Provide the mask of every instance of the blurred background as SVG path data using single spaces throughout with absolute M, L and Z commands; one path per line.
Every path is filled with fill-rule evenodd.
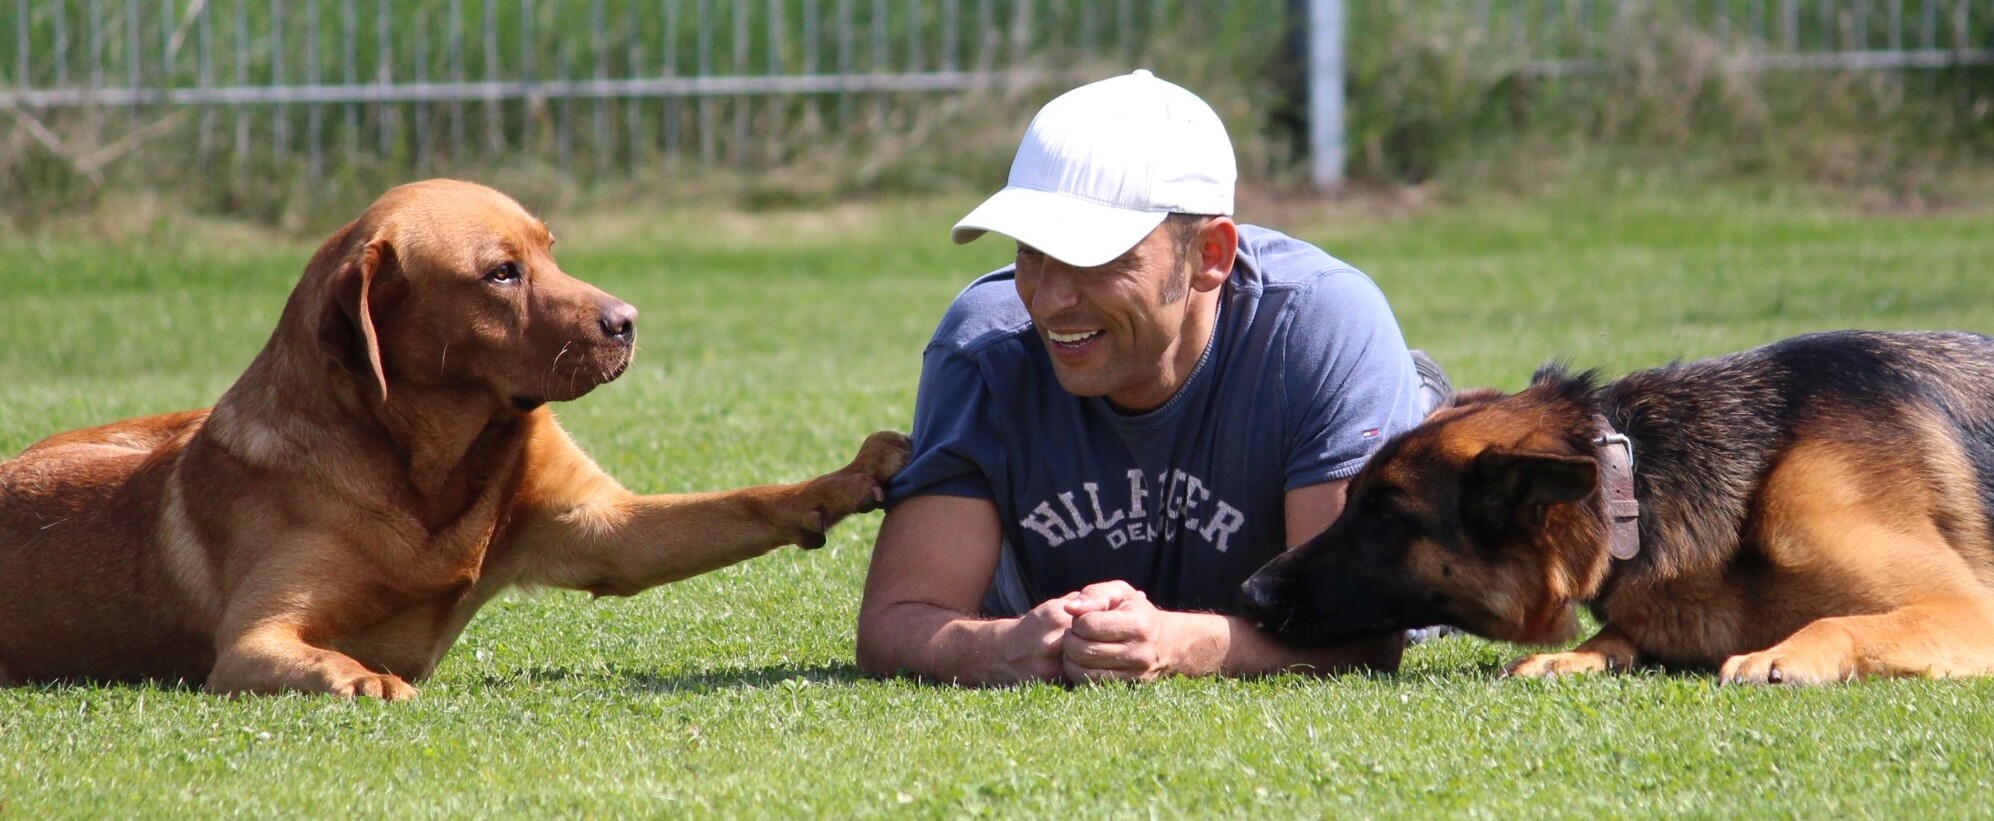
M 818 204 L 858 197 L 983 191 L 999 185 L 1029 113 L 1065 87 L 1143 66 L 1201 93 L 1229 121 L 1249 195 L 1310 198 L 1385 191 L 1454 198 L 1484 191 L 1522 194 L 1573 179 L 1653 174 L 1676 181 L 1771 180 L 1814 182 L 1883 208 L 1918 211 L 1983 196 L 1994 156 L 1994 0 L 591 0 L 15 0 L 0 9 L 0 219 L 17 229 L 133 191 L 163 197 L 177 207 L 294 230 L 319 230 L 404 179 L 448 174 L 491 182 L 539 208 L 707 199 L 747 207 Z

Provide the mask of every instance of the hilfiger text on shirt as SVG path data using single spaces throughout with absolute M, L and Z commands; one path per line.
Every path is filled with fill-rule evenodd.
M 1083 482 L 1078 491 L 1063 491 L 1031 508 L 1019 524 L 1046 540 L 1050 547 L 1098 536 L 1113 550 L 1135 543 L 1175 539 L 1181 531 L 1195 534 L 1220 552 L 1227 551 L 1229 538 L 1246 524 L 1245 514 L 1226 501 L 1212 498 L 1212 491 L 1202 479 L 1177 468 L 1158 473 L 1153 486 L 1161 490 L 1153 510 L 1150 504 L 1153 493 L 1149 479 L 1141 469 L 1129 469 L 1126 475 L 1129 489 L 1127 507 L 1104 509 L 1099 482 Z

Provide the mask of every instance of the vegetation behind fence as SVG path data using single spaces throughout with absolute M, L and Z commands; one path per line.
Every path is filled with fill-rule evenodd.
M 643 196 L 665 185 L 775 202 L 884 190 L 986 187 L 998 180 L 1024 119 L 1053 91 L 1083 80 L 1146 65 L 1205 94 L 1230 122 L 1249 182 L 1288 185 L 1301 177 L 1306 79 L 1300 49 L 1305 0 L 634 0 L 18 0 L 0 16 L 0 197 L 16 219 L 65 210 L 120 188 L 167 189 L 205 209 L 291 223 L 327 206 L 342 211 L 399 178 L 436 174 L 472 175 L 560 195 Z M 1606 146 L 1722 174 L 1778 173 L 1914 188 L 1989 155 L 1994 3 L 1965 0 L 1349 0 L 1350 171 L 1362 182 L 1485 181 Z

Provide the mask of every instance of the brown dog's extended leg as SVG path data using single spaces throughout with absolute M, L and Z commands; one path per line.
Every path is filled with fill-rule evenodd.
M 1535 654 L 1517 659 L 1506 667 L 1504 676 L 1546 678 L 1566 675 L 1628 670 L 1640 659 L 1634 644 L 1609 624 L 1581 644 L 1566 652 Z
M 409 699 L 418 693 L 403 677 L 372 671 L 347 655 L 307 644 L 295 629 L 269 625 L 245 633 L 224 644 L 203 689 L 214 694 L 267 694 L 292 691 L 385 699 L 391 701 Z
M 1882 614 L 1825 618 L 1813 622 L 1767 650 L 1730 657 L 1723 666 L 1720 676 L 1725 683 L 1823 684 L 1863 677 L 1964 677 L 1994 674 L 1994 601 L 1983 596 L 1916 603 Z
M 883 431 L 869 437 L 852 463 L 840 470 L 806 482 L 706 493 L 640 496 L 629 493 L 594 466 L 557 426 L 549 425 L 537 431 L 529 447 L 531 485 L 523 490 L 515 528 L 503 547 L 508 582 L 585 590 L 600 595 L 629 595 L 654 586 L 689 577 L 757 556 L 784 545 L 822 546 L 825 530 L 847 515 L 872 510 L 883 500 L 884 483 L 904 465 L 912 449 L 905 435 Z

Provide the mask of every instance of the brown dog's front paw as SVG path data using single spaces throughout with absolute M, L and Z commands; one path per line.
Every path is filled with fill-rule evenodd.
M 374 674 L 370 673 L 336 684 L 332 689 L 332 694 L 354 698 L 376 698 L 386 701 L 402 701 L 414 698 L 419 692 L 403 678 L 392 674 Z
M 803 501 L 805 507 L 799 532 L 793 542 L 806 549 L 814 549 L 825 544 L 825 532 L 846 516 L 875 510 L 885 501 L 885 483 L 906 464 L 911 455 L 911 440 L 902 433 L 881 431 L 868 436 L 854 461 L 836 472 L 819 477 L 808 484 Z
M 1505 677 L 1528 678 L 1552 678 L 1570 675 L 1603 673 L 1611 668 L 1606 656 L 1599 652 L 1571 652 L 1536 654 L 1518 659 L 1507 666 L 1504 673 Z
M 903 468 L 912 456 L 912 441 L 907 435 L 893 431 L 879 431 L 868 436 L 855 460 L 845 468 L 845 472 L 858 473 L 869 477 L 882 486 Z

